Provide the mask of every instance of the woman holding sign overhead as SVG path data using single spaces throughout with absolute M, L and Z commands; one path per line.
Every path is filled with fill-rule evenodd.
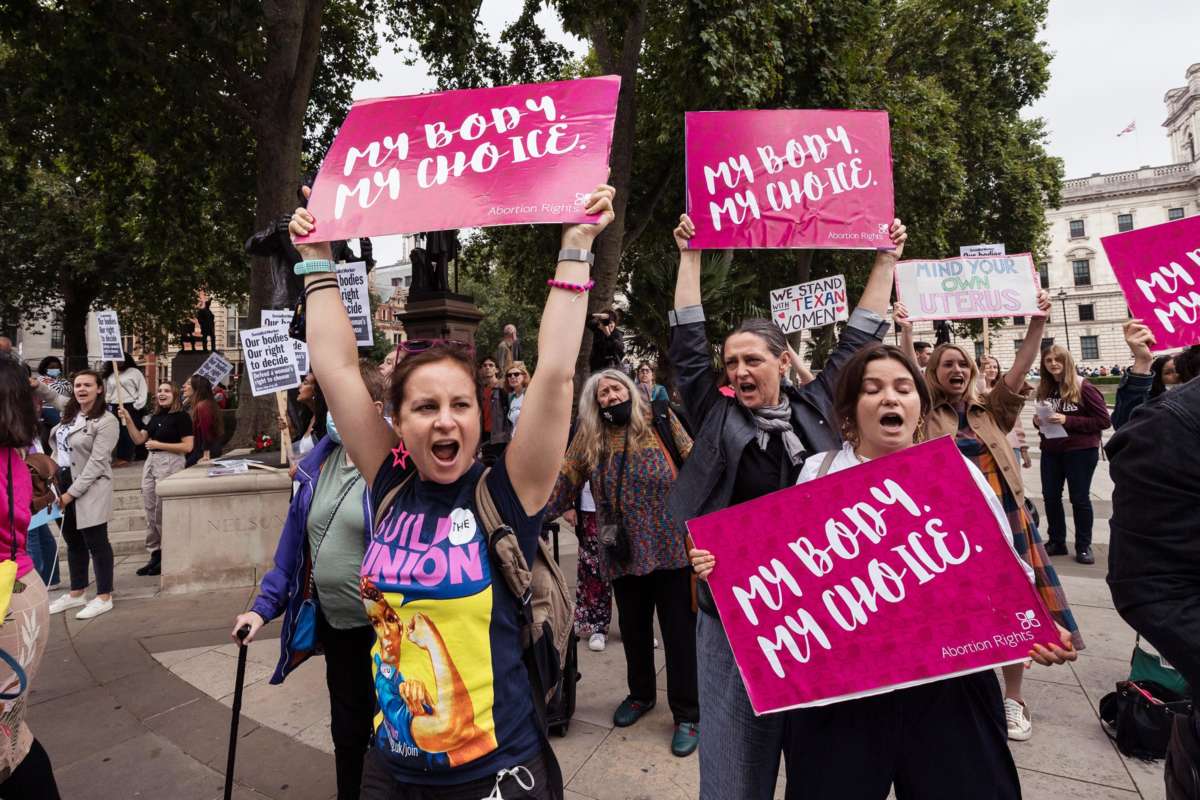
M 697 431 L 692 454 L 679 475 L 667 506 L 678 523 L 793 485 L 806 455 L 835 448 L 840 441 L 833 415 L 833 389 L 841 368 L 858 349 L 882 341 L 895 267 L 908 234 L 898 219 L 888 230 L 893 250 L 879 250 L 862 296 L 839 341 L 816 380 L 799 388 L 783 384 L 791 359 L 783 332 L 767 319 L 747 319 L 723 340 L 723 369 L 734 395 L 720 393 L 706 332 L 701 293 L 701 251 L 687 248 L 696 228 L 685 213 L 674 233 L 681 256 L 676 286 L 669 357 L 673 363 L 689 420 Z M 698 585 L 697 653 L 700 711 L 706 729 L 700 743 L 700 797 L 705 799 L 769 800 L 773 795 L 783 743 L 784 721 L 781 715 L 755 717 L 707 585 Z
M 788 799 L 885 800 L 893 786 L 898 798 L 978 798 L 982 800 L 1008 800 L 1021 797 L 1017 772 L 1006 742 L 1005 715 L 1000 690 L 992 668 L 872 696 L 786 712 L 785 748 L 789 774 Z M 845 444 L 806 459 L 797 482 L 802 483 L 905 450 L 923 439 L 923 428 L 931 412 L 931 397 L 917 366 L 895 346 L 874 343 L 859 351 L 842 368 L 833 405 Z M 1067 630 L 1059 629 L 1060 643 L 1033 643 L 1028 656 L 1043 665 L 1060 664 L 1076 659 Z M 983 494 L 1010 548 L 1012 539 L 1005 512 L 980 470 L 964 458 L 979 492 Z M 695 550 L 692 563 L 704 578 L 716 566 L 712 554 Z M 1032 584 L 1035 574 L 1013 551 L 1012 557 Z
M 546 677 L 532 659 L 558 659 L 548 635 L 524 648 L 521 635 L 525 608 L 502 575 L 513 562 L 539 560 L 542 514 L 558 477 L 570 425 L 573 378 L 588 309 L 581 296 L 590 290 L 591 244 L 612 219 L 613 188 L 601 185 L 583 199 L 591 222 L 563 226 L 562 246 L 540 325 L 538 368 L 523 396 L 524 413 L 538 422 L 519 426 L 501 458 L 489 469 L 475 459 L 481 436 L 480 400 L 472 348 L 460 342 L 442 341 L 407 356 L 394 370 L 389 393 L 396 413 L 390 426 L 376 412 L 359 371 L 353 330 L 336 288 L 328 243 L 296 243 L 305 260 L 295 268 L 306 277 L 307 333 L 311 362 L 347 452 L 363 474 L 372 519 L 361 571 L 361 596 L 377 638 L 370 657 L 380 714 L 363 768 L 361 800 L 392 800 L 399 797 L 563 797 L 562 777 L 534 701 Z M 322 222 L 298 208 L 291 221 L 292 236 L 320 238 Z M 492 531 L 507 557 L 490 556 L 488 540 Z
M 953 434 L 960 451 L 983 472 L 1008 517 L 1017 553 L 1035 570 L 1037 588 L 1046 606 L 1059 624 L 1072 632 L 1074 648 L 1083 650 L 1084 644 L 1057 575 L 1026 506 L 1021 470 L 1007 437 L 1025 406 L 1025 396 L 1030 390 L 1024 377 L 1034 364 L 1051 307 L 1048 292 L 1038 292 L 1038 305 L 1045 315 L 1031 319 L 1024 341 L 1008 371 L 982 396 L 978 388 L 978 369 L 971 355 L 959 345 L 941 344 L 934 351 L 924 373 L 934 405 L 926 422 L 928 438 Z M 1024 741 L 1032 737 L 1032 720 L 1022 692 L 1024 670 L 1020 664 L 1004 667 L 1005 705 L 1009 739 Z M 898 327 L 909 327 L 905 307 L 898 302 L 894 313 Z

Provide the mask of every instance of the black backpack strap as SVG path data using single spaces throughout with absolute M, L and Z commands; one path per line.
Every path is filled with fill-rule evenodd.
M 381 501 L 379 507 L 374 510 L 374 514 L 372 522 L 372 530 L 368 532 L 368 536 L 372 535 L 401 491 L 409 482 L 416 473 L 415 470 L 407 476 L 396 486 L 387 492 Z
M 652 425 L 673 463 L 677 471 L 682 468 L 684 460 L 678 446 L 671 421 L 671 411 L 668 401 L 664 399 L 652 401 Z

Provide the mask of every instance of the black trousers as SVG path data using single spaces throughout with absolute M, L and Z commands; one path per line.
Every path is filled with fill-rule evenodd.
M 657 696 L 656 674 L 653 650 L 653 618 L 656 611 L 662 635 L 666 664 L 669 704 L 675 723 L 699 721 L 699 709 L 696 652 L 696 615 L 691 606 L 691 568 L 655 570 L 645 576 L 623 576 L 612 581 L 627 666 L 627 677 L 630 697 L 646 703 L 655 703 Z
M 384 757 L 377 749 L 372 748 L 366 758 L 360 800 L 483 800 L 491 796 L 497 782 L 496 777 L 490 776 L 462 784 L 445 786 L 400 783 L 392 776 Z M 518 768 L 516 777 L 509 773 L 499 782 L 500 794 L 505 800 L 558 800 L 563 797 L 562 777 L 556 765 L 551 765 L 544 754 L 539 754 Z
M 331 732 L 334 748 L 338 800 L 358 800 L 362 778 L 364 757 L 369 747 L 376 702 L 370 652 L 375 639 L 372 627 L 368 625 L 347 629 L 338 629 L 330 626 L 323 613 L 318 613 L 317 636 L 325 656 L 326 680 L 330 698 Z
M 1090 487 L 1099 459 L 1099 451 L 1096 447 L 1058 453 L 1042 452 L 1040 462 L 1042 487 L 1047 519 L 1047 537 L 1050 542 L 1065 545 L 1066 533 L 1065 513 L 1062 501 L 1064 483 L 1068 490 L 1075 528 L 1075 552 L 1091 546 L 1094 514 L 1090 494 Z
M 787 776 L 786 800 L 885 800 L 894 783 L 897 800 L 1018 800 L 1021 796 L 1018 774 L 1009 750 L 1001 690 L 993 670 L 986 671 L 866 698 L 786 713 L 784 747 Z
M 0 797 L 4 800 L 59 800 L 60 796 L 57 787 L 50 760 L 41 743 L 35 738 L 27 755 L 16 767 L 7 779 L 0 783 Z
M 108 538 L 107 523 L 85 528 L 77 528 L 75 503 L 73 502 L 65 509 L 60 529 L 67 546 L 71 591 L 85 590 L 89 581 L 89 560 L 95 568 L 97 594 L 110 594 L 113 590 L 114 559 L 111 544 Z

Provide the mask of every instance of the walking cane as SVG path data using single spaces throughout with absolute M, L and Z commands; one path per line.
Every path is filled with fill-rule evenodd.
M 244 641 L 246 637 L 250 632 L 250 625 L 246 624 L 237 630 L 237 636 L 239 643 L 239 650 L 234 697 L 233 701 L 230 739 L 225 777 L 224 800 L 231 800 L 232 796 L 234 767 L 236 754 L 236 747 L 247 655 L 247 648 Z

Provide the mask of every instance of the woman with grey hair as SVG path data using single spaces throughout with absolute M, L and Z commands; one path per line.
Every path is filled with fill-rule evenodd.
M 665 502 L 683 459 L 691 452 L 691 440 L 670 411 L 665 424 L 656 429 L 649 405 L 628 376 L 617 369 L 605 369 L 591 376 L 581 391 L 577 426 L 546 513 L 550 519 L 573 507 L 585 483 L 589 481 L 597 510 L 595 527 L 581 536 L 581 560 L 597 564 L 602 577 L 612 581 L 626 659 L 629 695 L 613 713 L 616 727 L 630 726 L 654 707 L 656 700 L 653 617 L 657 613 L 665 650 L 669 703 L 675 725 L 671 748 L 675 756 L 686 756 L 695 751 L 699 741 L 694 608 L 683 527 L 670 519 Z

